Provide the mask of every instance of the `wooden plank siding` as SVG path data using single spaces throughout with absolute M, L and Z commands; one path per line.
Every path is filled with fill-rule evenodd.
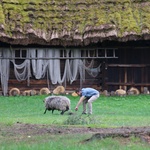
M 142 92 L 144 87 L 148 87 L 149 91 L 150 89 L 150 58 L 149 60 L 150 52 L 150 46 L 144 47 L 140 47 L 138 44 L 138 47 L 131 46 L 125 47 L 125 43 L 123 46 L 118 45 L 117 48 L 116 53 L 117 59 L 107 59 L 109 58 L 102 59 L 98 58 L 94 60 L 96 60 L 95 67 L 101 64 L 101 71 L 97 77 L 96 78 L 92 77 L 87 73 L 86 74 L 86 80 L 81 82 L 79 75 L 78 79 L 71 84 L 67 81 L 61 84 L 65 87 L 66 91 L 73 91 L 77 88 L 88 87 L 92 87 L 97 89 L 100 91 L 106 90 L 110 91 L 114 91 L 120 88 L 127 90 L 131 87 L 135 87 L 139 89 L 141 93 Z M 48 79 L 46 75 L 43 79 L 39 80 L 35 79 L 33 75 L 32 76 L 29 80 L 30 81 L 18 81 L 15 77 L 12 63 L 11 62 L 10 69 L 10 74 L 8 84 L 8 91 L 12 88 L 18 88 L 22 91 L 32 89 L 39 90 L 44 87 L 48 87 L 51 91 L 59 84 L 55 85 L 53 85 Z M 61 60 L 61 69 L 62 67 L 63 69 L 65 60 Z M 0 91 L 2 91 L 1 86 L 0 87 Z M 115 46 L 115 42 L 114 45 L 109 45 L 111 46 Z M 16 60 L 19 61 L 23 61 L 21 60 Z
M 147 49 L 141 48 L 133 48 L 129 47 L 131 48 L 120 48 L 118 51 L 118 60 L 116 61 L 112 60 L 108 60 L 108 62 L 107 67 L 108 65 L 107 72 L 108 78 L 105 84 L 107 85 L 107 90 L 112 91 L 110 90 L 115 90 L 119 88 L 121 88 L 125 90 L 127 90 L 131 87 L 135 87 L 139 89 L 142 93 L 144 87 L 148 87 L 150 90 L 150 75 L 149 77 L 150 71 L 150 58 L 149 60 L 150 53 L 150 49 L 146 48 Z
M 17 88 L 22 92 L 26 90 L 33 90 L 40 91 L 41 88 L 47 87 L 51 90 L 49 91 L 53 91 L 59 84 L 54 85 L 49 82 L 49 85 L 47 79 L 42 79 L 38 80 L 34 79 L 30 79 L 30 82 L 28 86 L 28 82 L 27 80 L 23 81 L 18 81 L 15 79 L 10 79 L 8 83 L 9 89 L 9 90 L 13 88 Z M 98 86 L 98 81 L 97 79 L 93 79 L 89 78 L 90 79 L 86 79 L 82 84 L 83 87 L 92 87 L 96 89 L 100 90 L 100 86 Z M 78 79 L 71 84 L 67 82 L 65 87 L 65 84 L 64 83 L 62 84 L 65 88 L 67 92 L 68 91 L 73 91 L 77 88 L 80 88 L 80 79 Z

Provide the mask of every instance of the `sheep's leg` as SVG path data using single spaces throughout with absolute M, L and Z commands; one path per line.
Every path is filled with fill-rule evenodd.
M 47 109 L 45 109 L 44 114 L 46 114 Z
M 61 115 L 62 115 L 67 111 L 70 109 L 67 109 L 63 111 L 62 110 Z
M 67 111 L 70 109 L 68 108 L 70 107 L 66 106 L 66 110 L 62 111 L 61 114 L 62 115 Z
M 63 115 L 65 111 L 63 111 L 59 114 Z
M 53 108 L 52 111 L 52 115 L 54 111 L 54 110 Z

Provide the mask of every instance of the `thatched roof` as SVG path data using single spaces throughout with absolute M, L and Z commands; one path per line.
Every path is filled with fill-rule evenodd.
M 12 44 L 19 44 L 26 45 L 30 44 L 53 45 L 60 45 L 64 46 L 79 45 L 87 45 L 91 43 L 95 43 L 100 42 L 107 40 L 121 41 L 138 40 L 150 40 L 150 0 L 0 0 L 0 41 Z

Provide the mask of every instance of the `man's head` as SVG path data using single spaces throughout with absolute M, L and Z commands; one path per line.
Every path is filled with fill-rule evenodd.
M 80 89 L 76 89 L 75 93 L 76 92 L 80 97 L 81 95 L 82 94 Z

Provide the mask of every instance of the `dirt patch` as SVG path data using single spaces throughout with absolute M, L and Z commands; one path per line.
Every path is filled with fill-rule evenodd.
M 87 139 L 83 142 L 86 142 L 95 139 L 103 139 L 109 137 L 115 138 L 114 137 L 128 138 L 131 136 L 139 137 L 141 140 L 146 142 L 150 144 L 150 127 L 129 127 L 111 128 L 96 128 L 84 127 L 80 128 L 74 127 L 55 126 L 31 124 L 16 123 L 15 125 L 11 126 L 4 127 L 0 127 L 0 132 L 1 136 L 4 132 L 6 137 L 7 136 L 20 135 L 24 136 L 23 135 L 27 136 L 32 135 L 52 134 L 70 134 L 87 133 L 91 133 L 94 135 L 89 139 Z

